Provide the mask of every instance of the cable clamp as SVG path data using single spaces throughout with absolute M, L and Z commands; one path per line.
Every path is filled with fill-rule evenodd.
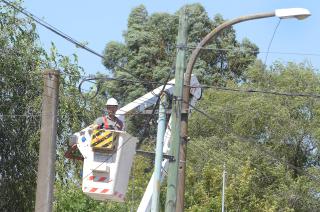
M 173 97 L 173 101 L 182 101 L 184 99 L 182 97 L 174 96 Z
M 190 137 L 181 137 L 181 141 L 185 144 L 186 144 L 190 141 Z
M 187 49 L 187 45 L 183 43 L 179 43 L 181 44 L 177 44 L 177 49 L 182 50 L 186 50 Z

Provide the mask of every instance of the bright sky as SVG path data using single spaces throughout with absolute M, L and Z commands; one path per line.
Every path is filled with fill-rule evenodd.
M 128 16 L 132 9 L 141 4 L 145 5 L 149 14 L 157 12 L 167 12 L 172 14 L 184 5 L 192 3 L 202 3 L 211 19 L 218 12 L 226 19 L 232 19 L 244 15 L 263 12 L 269 12 L 281 8 L 303 7 L 309 9 L 312 14 L 309 18 L 301 21 L 294 19 L 290 19 L 282 20 L 277 30 L 268 55 L 267 64 L 271 64 L 274 60 L 279 60 L 282 62 L 294 61 L 295 62 L 309 61 L 315 68 L 320 69 L 320 44 L 319 40 L 320 36 L 320 1 L 316 0 L 248 0 L 244 1 L 236 0 L 223 0 L 217 1 L 211 0 L 201 0 L 197 1 L 189 0 L 133 0 L 127 1 L 121 0 L 113 1 L 89 0 L 91 1 L 68 0 L 57 0 L 53 1 L 45 0 L 24 0 L 23 6 L 27 10 L 80 42 L 88 42 L 88 47 L 100 53 L 102 53 L 107 43 L 111 41 L 116 41 L 123 42 L 122 34 L 127 28 L 127 22 Z M 107 73 L 107 71 L 101 63 L 101 58 L 98 57 L 75 46 L 62 38 L 41 26 L 38 26 L 38 31 L 41 43 L 46 49 L 50 49 L 51 41 L 55 43 L 59 52 L 65 55 L 69 55 L 76 53 L 79 57 L 79 63 L 85 70 L 87 74 L 95 74 L 96 72 Z M 279 19 L 275 17 L 250 21 L 238 24 L 234 26 L 237 32 L 238 41 L 247 37 L 259 47 L 261 52 L 265 52 L 266 52 Z M 266 53 L 262 53 L 258 56 L 264 61 L 266 56 Z M 281 52 L 281 54 L 271 52 Z

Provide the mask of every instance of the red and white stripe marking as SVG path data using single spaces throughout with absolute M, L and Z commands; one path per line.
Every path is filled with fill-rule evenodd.
M 116 191 L 112 194 L 110 189 L 105 189 L 93 187 L 84 187 L 84 192 L 94 193 L 99 194 L 107 194 L 112 195 L 121 199 L 124 199 L 124 194 L 120 193 Z
M 105 189 L 107 188 L 101 189 L 103 188 L 88 187 L 84 187 L 84 192 L 94 193 L 105 194 L 110 194 L 111 190 L 112 189 Z

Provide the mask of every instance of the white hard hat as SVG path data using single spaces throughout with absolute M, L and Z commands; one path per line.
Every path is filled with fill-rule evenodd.
M 108 102 L 104 105 L 113 105 L 118 106 L 118 103 L 116 99 L 114 98 L 110 98 L 106 101 Z

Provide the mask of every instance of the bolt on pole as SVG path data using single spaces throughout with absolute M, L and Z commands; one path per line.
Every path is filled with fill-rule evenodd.
M 36 201 L 35 210 L 37 212 L 51 212 L 53 203 L 53 188 L 55 173 L 56 147 L 57 123 L 57 112 L 59 85 L 59 78 L 60 76 L 59 71 L 53 70 L 45 70 L 43 74 L 44 80 L 44 87 L 42 101 L 41 125 L 39 157 L 37 179 Z

